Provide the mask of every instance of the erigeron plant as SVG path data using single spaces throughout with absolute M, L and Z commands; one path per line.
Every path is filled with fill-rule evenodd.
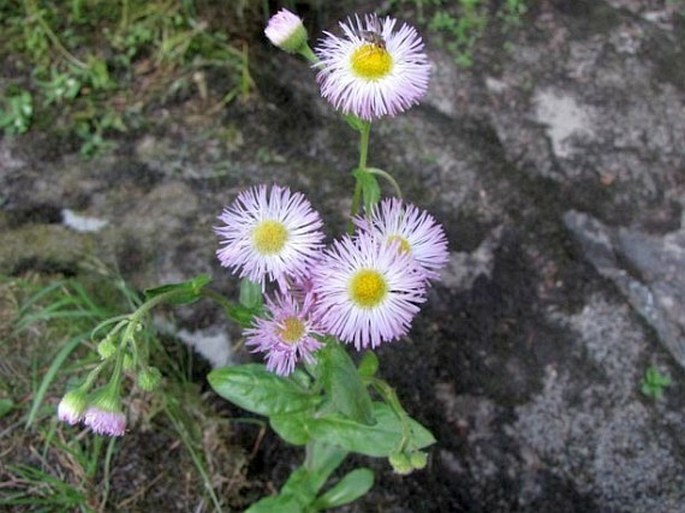
M 114 318 L 97 327 L 94 334 L 107 333 L 97 349 L 103 362 L 88 375 L 81 386 L 67 393 L 58 407 L 59 418 L 71 424 L 82 422 L 98 434 L 124 436 L 126 418 L 119 404 L 123 377 L 132 375 L 140 388 L 151 391 L 160 383 L 160 371 L 149 365 L 147 341 L 137 336 L 153 308 L 160 304 L 188 304 L 206 296 L 219 302 L 232 320 L 243 326 L 247 348 L 264 355 L 265 363 L 240 365 L 212 370 L 207 379 L 218 394 L 247 410 L 268 417 L 271 428 L 287 442 L 306 447 L 304 464 L 293 472 L 278 495 L 262 499 L 249 508 L 249 512 L 313 512 L 355 501 L 372 487 L 373 473 L 367 468 L 354 469 L 321 495 L 327 480 L 350 452 L 387 459 L 396 473 L 405 474 L 428 464 L 424 449 L 436 441 L 429 431 L 406 413 L 392 387 L 375 375 L 379 364 L 373 349 L 406 336 L 430 285 L 449 258 L 444 230 L 431 215 L 397 197 L 381 199 L 377 176 L 388 180 L 400 196 L 398 185 L 388 172 L 367 166 L 369 135 L 372 121 L 401 113 L 418 103 L 427 90 L 430 67 L 416 29 L 388 17 L 356 16 L 340 23 L 342 36 L 327 32 L 314 51 L 307 44 L 308 37 L 300 18 L 285 9 L 271 18 L 265 32 L 270 41 L 290 54 L 300 54 L 311 62 L 323 95 L 360 135 L 360 159 L 352 174 L 355 180 L 349 231 L 326 247 L 322 219 L 303 194 L 278 185 L 261 185 L 244 190 L 221 212 L 215 230 L 221 244 L 216 254 L 221 264 L 242 279 L 239 302 L 233 303 L 208 287 L 210 277 L 201 275 L 185 283 L 166 285 L 147 291 L 146 301 L 131 315 Z M 93 392 L 97 380 L 106 370 L 111 374 L 106 385 Z M 355 366 L 347 350 L 365 351 Z

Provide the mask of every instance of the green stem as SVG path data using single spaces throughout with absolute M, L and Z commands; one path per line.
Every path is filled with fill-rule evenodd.
M 392 175 L 381 169 L 372 167 L 367 169 L 368 172 L 375 175 L 380 176 L 389 182 L 395 190 L 396 194 L 397 194 L 398 198 L 402 199 L 402 193 L 399 185 L 396 180 L 392 176 Z
M 34 18 L 43 30 L 48 39 L 50 40 L 58 52 L 68 61 L 75 66 L 81 69 L 88 69 L 88 65 L 78 59 L 64 47 L 58 37 L 43 18 L 42 14 L 36 6 L 34 2 L 27 2 L 25 4 L 25 8 L 30 16 Z
M 384 381 L 377 378 L 370 378 L 371 385 L 376 389 L 393 411 L 400 421 L 402 428 L 402 438 L 399 449 L 401 452 L 405 449 L 408 441 L 411 437 L 411 429 L 408 416 L 401 404 L 394 389 L 391 387 Z
M 360 154 L 359 163 L 357 168 L 363 171 L 367 171 L 367 166 L 369 139 L 370 135 L 371 123 L 363 120 L 360 130 Z M 361 203 L 362 193 L 362 186 L 361 181 L 357 178 L 355 185 L 354 193 L 353 194 L 350 218 L 347 231 L 351 234 L 354 230 L 354 224 L 352 220 L 359 212 Z
M 211 289 L 203 288 L 201 292 L 201 295 L 210 299 L 218 303 L 226 310 L 231 309 L 234 305 L 222 295 Z
M 129 12 L 129 0 L 122 0 L 122 11 L 120 23 L 120 29 L 122 33 L 126 30 L 128 26 Z
M 300 49 L 298 53 L 306 59 L 313 64 L 317 64 L 319 61 L 319 59 L 313 51 L 308 44 L 305 43 Z

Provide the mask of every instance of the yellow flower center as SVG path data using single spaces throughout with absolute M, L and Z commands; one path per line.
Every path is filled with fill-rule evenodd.
M 400 252 L 405 253 L 411 253 L 411 246 L 407 239 L 399 235 L 390 235 L 387 239 L 389 245 L 399 243 L 399 248 Z
M 353 302 L 362 307 L 367 308 L 372 308 L 378 305 L 385 298 L 388 289 L 387 284 L 384 278 L 378 271 L 367 269 L 362 269 L 353 275 L 349 283 L 349 293 Z
M 279 253 L 283 248 L 287 240 L 288 236 L 287 230 L 283 224 L 277 221 L 271 220 L 263 220 L 253 229 L 252 238 L 255 249 L 262 255 L 271 255 Z
M 355 74 L 362 78 L 369 80 L 376 80 L 385 77 L 391 71 L 392 65 L 392 57 L 386 49 L 377 45 L 368 43 L 361 46 L 354 51 L 351 57 L 351 67 Z
M 295 317 L 287 317 L 282 323 L 283 327 L 279 330 L 279 335 L 282 341 L 291 345 L 299 341 L 305 333 L 305 325 L 301 320 Z

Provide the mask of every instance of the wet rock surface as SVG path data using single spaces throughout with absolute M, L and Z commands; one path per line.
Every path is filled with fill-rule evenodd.
M 403 478 L 392 474 L 387 462 L 357 459 L 377 470 L 377 484 L 367 497 L 343 511 L 430 512 L 685 512 L 685 457 L 683 303 L 683 237 L 680 224 L 685 186 L 685 67 L 682 17 L 666 2 L 570 2 L 560 0 L 537 2 L 519 29 L 489 35 L 473 70 L 457 69 L 448 53 L 431 46 L 435 77 L 426 103 L 397 119 L 380 122 L 372 134 L 370 164 L 393 173 L 410 200 L 434 213 L 446 225 L 452 256 L 442 284 L 436 285 L 409 338 L 380 349 L 381 373 L 396 388 L 408 411 L 435 432 L 438 444 L 432 449 L 428 469 Z M 326 219 L 330 238 L 344 229 L 352 182 L 348 172 L 357 160 L 355 135 L 320 100 L 308 66 L 264 48 L 254 71 L 261 97 L 250 104 L 232 103 L 221 122 L 188 116 L 194 105 L 182 105 L 160 117 L 150 131 L 122 140 L 115 155 L 85 162 L 70 154 L 47 158 L 30 137 L 0 140 L 0 172 L 2 245 L 0 263 L 10 274 L 33 268 L 76 274 L 84 254 L 93 254 L 121 270 L 125 277 L 141 288 L 210 271 L 219 290 L 234 294 L 236 281 L 217 265 L 212 227 L 222 207 L 245 185 L 274 181 L 304 191 Z M 252 464 L 255 479 L 280 483 L 299 460 L 270 434 Z M 185 331 L 224 328 L 219 311 L 185 309 L 178 315 Z M 662 400 L 641 395 L 640 382 L 648 366 L 655 366 L 674 380 Z M 63 222 L 62 210 L 107 222 L 96 231 L 79 231 Z

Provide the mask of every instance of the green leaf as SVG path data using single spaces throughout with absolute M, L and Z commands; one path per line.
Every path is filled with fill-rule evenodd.
M 367 389 L 361 379 L 353 362 L 341 344 L 336 341 L 330 341 L 324 350 L 319 352 L 319 358 L 322 370 L 323 384 L 327 394 L 331 397 L 333 404 L 337 411 L 354 420 L 363 424 L 370 425 L 375 422 L 371 408 L 371 399 Z
M 264 498 L 255 503 L 244 512 L 247 513 L 303 513 L 303 508 L 299 503 L 295 497 L 289 496 L 284 496 L 279 494 L 279 495 Z
M 333 445 L 326 444 L 318 441 L 312 441 L 307 448 L 307 469 L 310 474 L 311 487 L 317 492 L 321 489 L 329 477 L 348 455 L 348 451 L 342 449 Z
M 279 513 L 284 512 L 289 513 L 309 511 L 309 507 L 314 501 L 316 497 L 316 490 L 312 489 L 311 481 L 312 475 L 301 467 L 293 471 L 277 496 L 268 497 L 260 500 L 249 508 L 245 513 Z
M 272 415 L 269 420 L 272 428 L 283 440 L 294 445 L 305 445 L 310 441 L 311 437 L 308 424 L 314 414 L 313 410 L 307 411 L 300 411 L 292 413 L 279 415 Z
M 269 416 L 316 408 L 320 400 L 318 396 L 310 394 L 293 381 L 279 376 L 266 370 L 262 364 L 246 364 L 238 366 L 228 367 L 211 371 L 208 376 L 208 380 L 213 389 L 221 396 L 246 410 L 259 414 Z
M 290 476 L 282 488 L 280 494 L 286 496 L 290 496 L 295 497 L 300 505 L 307 506 L 315 500 L 316 496 L 316 490 L 313 489 L 311 482 L 311 475 L 307 470 L 301 467 L 292 472 Z
M 376 373 L 378 369 L 379 365 L 379 361 L 376 355 L 373 351 L 367 351 L 363 356 L 358 368 L 359 376 L 368 378 L 373 377 Z
M 313 439 L 336 445 L 349 451 L 377 457 L 386 457 L 399 448 L 403 441 L 402 422 L 386 403 L 373 403 L 372 409 L 377 422 L 372 426 L 359 423 L 337 414 L 306 420 L 302 429 L 308 433 Z M 409 438 L 405 446 L 415 449 L 426 447 L 434 443 L 435 439 L 429 431 L 413 419 L 408 419 L 409 425 Z
M 194 302 L 200 299 L 202 290 L 211 280 L 210 276 L 206 274 L 201 274 L 186 282 L 173 284 L 169 284 L 154 288 L 145 290 L 145 299 L 146 301 L 163 294 L 169 294 L 167 301 L 168 304 L 178 305 L 189 304 Z
M 261 285 L 251 281 L 247 278 L 242 278 L 240 286 L 239 301 L 241 305 L 251 310 L 253 310 L 261 308 L 263 302 Z
M 251 327 L 256 313 L 252 310 L 242 305 L 238 304 L 239 305 L 230 305 L 225 308 L 226 313 L 229 317 L 232 320 L 238 324 L 242 327 Z
M 11 398 L 2 398 L 4 399 L 0 399 L 0 418 L 1 418 L 10 413 L 14 408 L 14 403 Z
M 333 487 L 321 496 L 315 503 L 315 507 L 319 509 L 327 509 L 336 507 L 351 503 L 366 494 L 373 486 L 374 478 L 373 472 L 367 468 L 360 468 L 352 471 L 347 474 Z
M 379 201 L 381 196 L 379 184 L 375 176 L 367 171 L 362 169 L 355 169 L 352 173 L 361 185 L 363 202 L 365 210 L 369 212 L 374 205 Z

